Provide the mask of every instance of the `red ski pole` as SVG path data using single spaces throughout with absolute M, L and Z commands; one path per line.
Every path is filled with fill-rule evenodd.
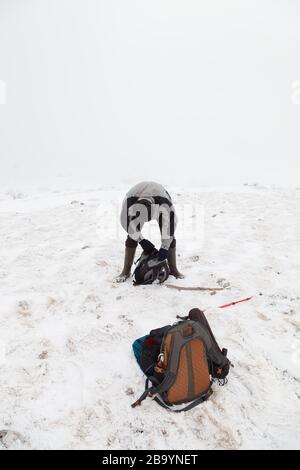
M 236 301 L 226 304 L 222 305 L 216 308 L 221 308 L 219 309 L 225 308 L 236 305 L 237 304 L 247 301 L 251 300 L 254 297 L 253 296 L 240 300 Z

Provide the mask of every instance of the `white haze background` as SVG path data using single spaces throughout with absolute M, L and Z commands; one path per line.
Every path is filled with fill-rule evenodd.
M 101 185 L 122 184 L 128 185 L 142 179 L 153 179 L 169 185 L 238 185 L 247 182 L 253 183 L 297 186 L 299 173 L 300 67 L 300 4 L 296 1 L 245 1 L 111 0 L 0 0 L 0 79 L 6 86 L 6 104 L 0 104 L 0 185 L 42 185 L 52 179 L 74 177 L 80 180 Z

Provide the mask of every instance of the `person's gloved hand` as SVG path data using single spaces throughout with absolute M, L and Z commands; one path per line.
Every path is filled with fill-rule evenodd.
M 146 239 L 142 239 L 139 243 L 141 246 L 143 250 L 146 254 L 150 254 L 155 248 L 155 247 L 150 241 Z
M 159 252 L 158 253 L 158 257 L 159 261 L 163 261 L 167 259 L 168 254 L 168 250 L 164 249 L 165 248 L 160 248 Z

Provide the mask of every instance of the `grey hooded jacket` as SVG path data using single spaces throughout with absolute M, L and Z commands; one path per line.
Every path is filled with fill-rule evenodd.
M 150 220 L 156 220 L 159 224 L 161 232 L 161 248 L 169 249 L 173 239 L 176 226 L 176 219 L 175 210 L 170 195 L 162 185 L 154 182 L 141 182 L 128 191 L 123 202 L 121 214 L 121 224 L 124 229 L 133 240 L 140 242 L 143 238 L 141 233 L 144 223 Z M 151 212 L 150 214 L 144 205 L 139 203 L 140 199 L 146 199 L 151 205 Z

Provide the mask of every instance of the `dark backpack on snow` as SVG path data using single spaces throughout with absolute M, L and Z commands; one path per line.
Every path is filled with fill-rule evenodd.
M 149 255 L 143 252 L 136 264 L 136 267 L 133 274 L 134 278 L 134 285 L 144 285 L 151 284 L 157 280 L 160 284 L 166 281 L 169 276 L 170 271 L 167 260 L 158 261 L 158 252 L 155 248 Z

